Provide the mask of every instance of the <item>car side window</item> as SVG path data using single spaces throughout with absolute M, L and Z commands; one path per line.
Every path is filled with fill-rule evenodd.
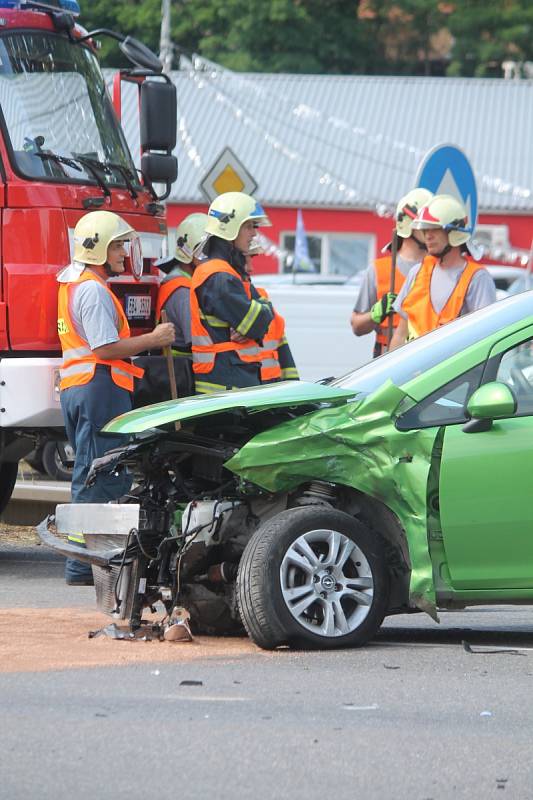
M 533 415 L 533 341 L 529 340 L 514 347 L 504 353 L 501 357 L 495 379 L 508 385 L 517 400 L 517 416 Z
M 440 388 L 398 417 L 396 424 L 398 430 L 407 430 L 430 427 L 440 425 L 459 424 L 467 421 L 466 405 L 471 395 L 480 384 L 483 373 L 484 363 L 477 365 Z

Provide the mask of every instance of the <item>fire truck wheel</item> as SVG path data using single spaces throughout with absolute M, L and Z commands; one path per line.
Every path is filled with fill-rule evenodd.
M 59 452 L 56 441 L 50 439 L 44 446 L 42 452 L 42 459 L 44 470 L 53 480 L 62 481 L 70 481 L 72 478 L 72 468 L 64 465 Z M 71 459 L 73 455 L 72 449 L 66 440 L 63 444 L 67 458 Z

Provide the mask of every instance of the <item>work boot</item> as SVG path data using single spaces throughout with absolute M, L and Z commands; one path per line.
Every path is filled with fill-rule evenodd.
M 72 586 L 90 586 L 94 585 L 94 580 L 92 570 L 89 564 L 68 558 L 67 557 L 65 565 L 65 580 L 67 585 Z

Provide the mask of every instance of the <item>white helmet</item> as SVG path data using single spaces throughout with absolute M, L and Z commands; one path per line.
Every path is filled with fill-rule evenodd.
M 201 246 L 205 238 L 206 225 L 209 219 L 207 214 L 203 213 L 194 213 L 187 216 L 178 226 L 175 256 L 177 260 L 188 265 L 192 262 L 194 256 L 198 255 L 197 251 Z
M 101 210 L 88 213 L 79 220 L 74 229 L 74 260 L 85 264 L 96 265 L 102 265 L 106 263 L 109 244 L 114 241 L 129 241 L 135 234 L 134 229 L 130 226 L 118 215 L 112 212 Z
M 416 217 L 421 207 L 428 204 L 433 197 L 433 193 L 424 188 L 418 187 L 409 192 L 398 202 L 395 215 L 396 225 L 396 230 L 399 237 L 407 239 L 411 236 L 411 232 L 412 224 Z
M 459 200 L 451 195 L 441 194 L 433 197 L 428 204 L 422 207 L 412 225 L 413 229 L 421 230 L 441 228 L 448 233 L 448 239 L 450 247 L 456 247 L 468 242 L 472 235 L 472 229 L 469 225 L 466 209 Z
M 271 222 L 261 205 L 251 196 L 241 192 L 228 192 L 220 195 L 211 203 L 208 212 L 208 220 L 205 230 L 207 234 L 217 236 L 227 241 L 234 241 L 237 237 L 243 223 L 249 220 L 253 220 L 257 226 L 270 226 Z

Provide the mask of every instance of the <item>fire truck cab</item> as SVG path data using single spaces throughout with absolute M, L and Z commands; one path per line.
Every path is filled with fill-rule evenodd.
M 157 195 L 153 187 L 166 184 L 167 194 L 177 174 L 177 161 L 171 153 L 176 141 L 176 99 L 174 87 L 162 72 L 157 58 L 138 41 L 104 29 L 88 33 L 77 21 L 80 10 L 75 0 L 39 2 L 28 0 L 0 0 L 0 512 L 7 504 L 16 479 L 18 461 L 33 449 L 39 435 L 61 430 L 63 423 L 59 400 L 58 379 L 61 353 L 57 332 L 57 272 L 71 261 L 73 228 L 81 216 L 91 210 L 106 209 L 120 214 L 138 233 L 140 247 L 133 248 L 125 274 L 112 280 L 112 288 L 123 304 L 134 334 L 153 329 L 156 294 L 159 280 L 154 261 L 165 253 L 166 231 L 162 193 Z M 120 125 L 120 85 L 123 80 L 137 83 L 140 99 L 140 138 L 143 154 L 137 171 Z M 134 66 L 119 73 L 111 101 L 96 57 L 95 36 L 112 35 Z

